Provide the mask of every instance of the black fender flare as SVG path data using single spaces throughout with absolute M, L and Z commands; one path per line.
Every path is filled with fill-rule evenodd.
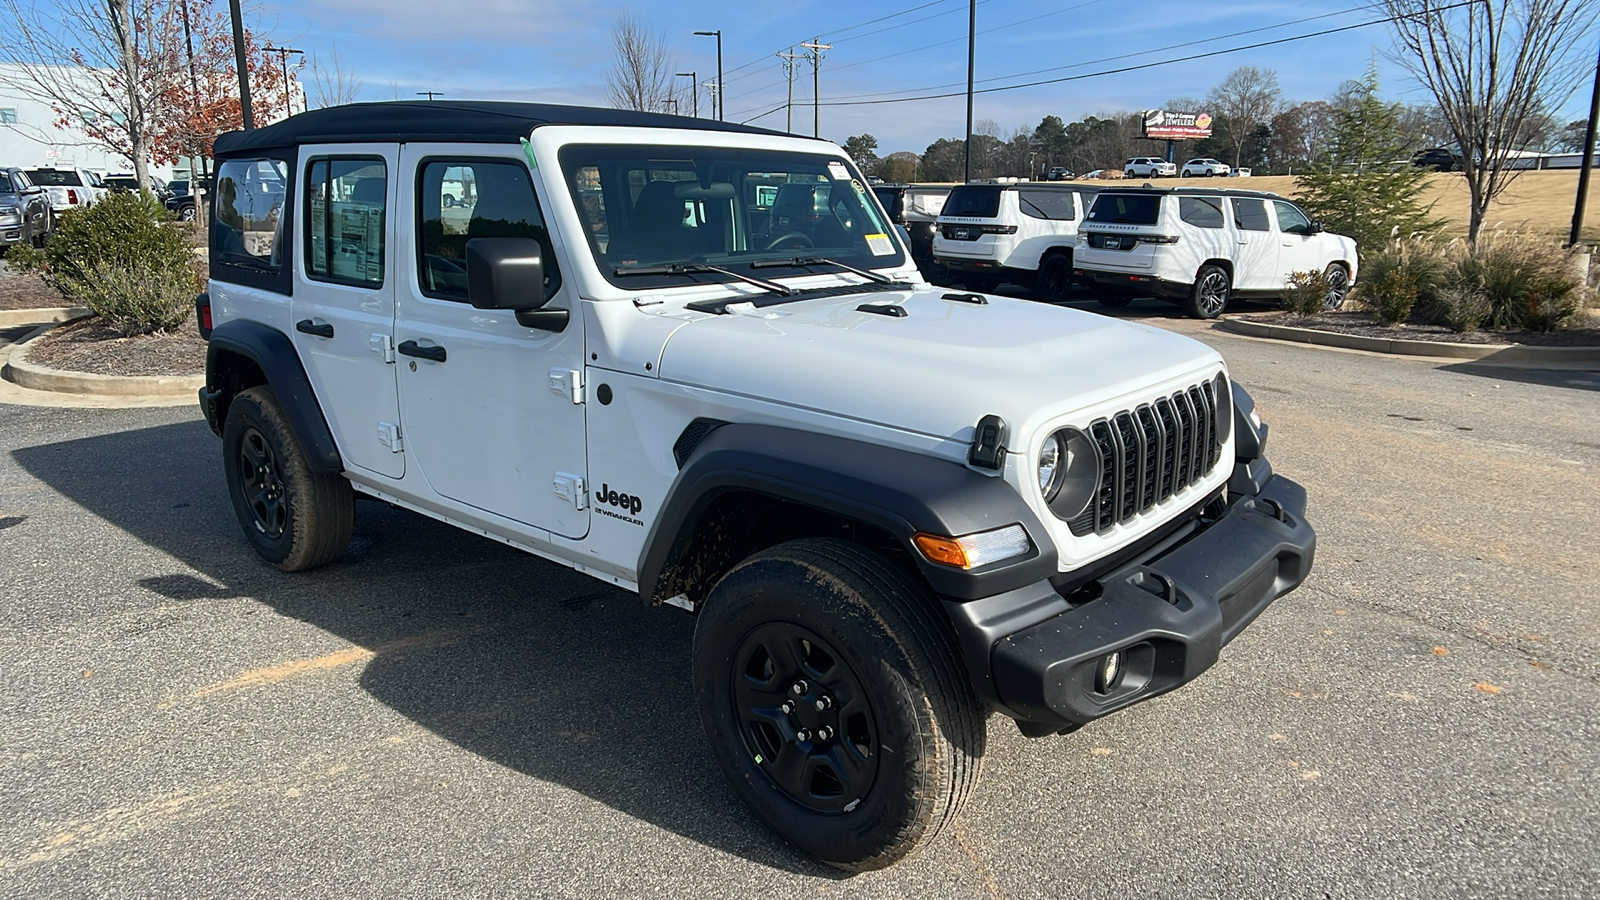
M 342 473 L 344 469 L 341 456 L 301 360 L 290 338 L 277 329 L 253 321 L 236 320 L 217 324 L 210 336 L 207 357 L 207 387 L 202 393 L 216 395 L 230 388 L 218 374 L 218 358 L 223 353 L 237 354 L 254 362 L 277 398 L 307 455 L 307 463 L 315 471 L 325 473 Z M 224 417 L 228 396 L 216 406 Z M 212 424 L 220 432 L 221 420 Z
M 982 474 L 960 463 L 906 450 L 835 436 L 765 425 L 729 424 L 716 428 L 699 443 L 678 474 L 646 539 L 638 567 L 640 596 L 653 598 L 664 573 L 688 547 L 694 525 L 716 497 L 730 491 L 746 491 L 813 508 L 879 528 L 903 544 L 935 592 L 957 600 L 978 599 L 1055 576 L 1058 556 L 1049 534 L 1015 489 L 999 477 Z M 931 563 L 915 550 L 911 538 L 917 531 L 953 537 L 1021 524 L 1034 545 L 1027 555 L 966 571 Z

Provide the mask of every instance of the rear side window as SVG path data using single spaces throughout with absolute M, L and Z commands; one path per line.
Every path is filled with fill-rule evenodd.
M 285 221 L 283 213 L 288 187 L 288 165 L 282 159 L 232 159 L 222 162 L 218 170 L 210 242 L 213 263 L 263 273 L 276 274 L 282 270 Z
M 1155 194 L 1101 193 L 1096 199 L 1087 217 L 1088 221 L 1106 224 L 1154 225 L 1158 222 L 1161 196 Z
M 307 172 L 306 207 L 306 266 L 308 276 L 314 279 L 366 287 L 382 286 L 384 279 L 384 230 L 388 190 L 385 163 L 382 159 L 360 158 L 324 158 L 311 161 Z
M 1264 232 L 1271 230 L 1264 199 L 1233 198 L 1232 202 L 1235 218 L 1239 229 L 1243 230 Z
M 526 238 L 540 241 L 546 297 L 552 296 L 561 283 L 552 246 L 526 167 L 516 162 L 486 159 L 427 160 L 422 165 L 419 177 L 418 207 L 419 229 L 419 282 L 424 296 L 463 302 L 468 300 L 465 248 L 469 240 L 484 238 Z
M 1077 216 L 1072 193 L 1067 191 L 1041 190 L 1036 189 L 1032 190 L 1019 190 L 1019 205 L 1024 214 L 1034 218 L 1053 220 L 1075 220 Z
M 1179 202 L 1179 217 L 1184 222 L 1197 227 L 1219 229 L 1224 227 L 1224 216 L 1220 198 L 1208 197 L 1180 197 Z
M 969 185 L 953 188 L 940 215 L 951 216 L 993 218 L 998 215 L 1002 190 L 999 186 L 987 185 Z

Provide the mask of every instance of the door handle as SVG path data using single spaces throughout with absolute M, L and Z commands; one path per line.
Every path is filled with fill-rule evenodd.
M 331 339 L 335 334 L 333 324 L 328 323 L 316 324 L 310 318 L 296 323 L 296 330 L 302 333 Z
M 445 348 L 441 346 L 422 347 L 412 340 L 408 340 L 399 344 L 397 348 L 401 354 L 430 360 L 441 363 L 446 361 L 447 355 Z

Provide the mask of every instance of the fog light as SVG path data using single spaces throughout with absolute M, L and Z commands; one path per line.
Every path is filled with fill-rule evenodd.
M 1103 694 L 1108 693 L 1116 686 L 1122 670 L 1122 656 L 1119 650 L 1104 657 L 1099 664 L 1096 679 L 1096 691 Z

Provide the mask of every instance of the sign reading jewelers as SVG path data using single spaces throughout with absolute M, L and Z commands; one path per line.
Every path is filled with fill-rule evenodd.
M 1168 140 L 1201 139 L 1211 137 L 1213 120 L 1209 113 L 1186 113 L 1161 110 L 1145 110 L 1143 114 L 1143 134 L 1145 138 Z

